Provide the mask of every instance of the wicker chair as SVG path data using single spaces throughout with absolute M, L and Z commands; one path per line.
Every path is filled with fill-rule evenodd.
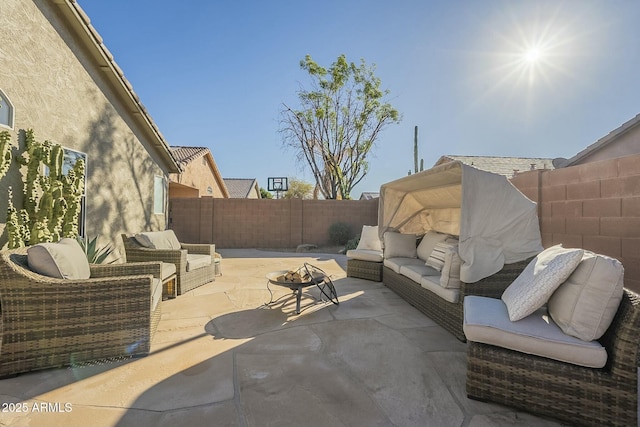
M 493 402 L 566 421 L 580 426 L 636 426 L 638 398 L 637 369 L 640 339 L 640 295 L 625 289 L 622 301 L 611 326 L 599 341 L 606 349 L 608 357 L 607 365 L 601 369 L 583 367 L 510 350 L 499 347 L 470 341 L 468 347 L 466 390 L 469 398 Z
M 455 336 L 460 341 L 465 342 L 466 338 L 463 331 L 463 300 L 465 295 L 476 295 L 496 298 L 500 298 L 504 290 L 513 282 L 529 263 L 531 259 L 520 262 L 504 265 L 503 269 L 495 274 L 472 284 L 462 283 L 458 302 L 454 303 L 445 300 L 407 277 L 397 273 L 388 267 L 383 266 L 383 283 L 408 302 Z
M 31 371 L 80 364 L 91 361 L 126 358 L 147 355 L 150 349 L 150 341 L 160 319 L 161 303 L 157 304 L 155 311 L 151 313 L 152 299 L 151 293 L 154 277 L 160 278 L 160 263 L 91 265 L 91 278 L 84 280 L 56 279 L 40 275 L 28 269 L 26 248 L 1 252 L 0 258 L 0 378 Z
M 210 282 L 215 280 L 215 263 L 213 259 L 215 252 L 215 245 L 205 244 L 190 244 L 180 243 L 182 249 L 155 249 L 144 247 L 137 241 L 133 235 L 126 234 L 122 234 L 127 262 L 161 261 L 162 262 L 172 263 L 176 265 L 177 287 L 177 296 Z M 187 272 L 187 254 L 204 254 L 212 256 L 211 265 L 193 270 Z

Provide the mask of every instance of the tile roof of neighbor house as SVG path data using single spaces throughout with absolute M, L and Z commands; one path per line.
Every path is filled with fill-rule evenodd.
M 377 198 L 379 198 L 379 192 L 362 192 L 360 198 L 360 200 L 371 200 Z
M 502 175 L 511 178 L 515 172 L 523 172 L 536 169 L 555 169 L 552 158 L 534 158 L 512 157 L 469 156 L 445 155 L 438 160 L 434 166 L 448 162 L 457 160 L 482 170 Z
M 173 156 L 182 169 L 183 169 L 190 163 L 205 156 L 211 167 L 215 178 L 224 197 L 230 197 L 228 189 L 224 180 L 221 175 L 216 163 L 208 147 L 173 146 L 170 147 Z
M 640 125 L 640 114 L 635 116 L 635 117 L 624 123 L 619 127 L 613 130 L 606 135 L 584 149 L 571 158 L 569 159 L 560 159 L 561 161 L 558 167 L 565 167 L 570 166 L 576 163 L 595 152 L 603 148 L 617 139 L 618 137 L 627 132 L 636 126 Z
M 256 189 L 260 188 L 258 186 L 257 179 L 253 179 L 249 178 L 248 179 L 236 178 L 223 178 L 229 192 L 229 198 L 247 198 L 251 191 L 255 187 Z M 258 196 L 260 195 L 258 190 Z
M 102 38 L 91 24 L 90 19 L 75 0 L 57 0 L 52 3 L 58 7 L 66 26 L 75 36 L 75 41 L 85 49 L 91 61 L 97 65 L 99 69 L 103 70 L 106 79 L 118 98 L 124 105 L 134 122 L 139 125 L 164 163 L 168 173 L 179 173 L 180 169 L 172 155 L 167 142 L 135 92 L 131 84 L 125 77 L 123 72 L 116 63 L 112 55 L 104 44 Z

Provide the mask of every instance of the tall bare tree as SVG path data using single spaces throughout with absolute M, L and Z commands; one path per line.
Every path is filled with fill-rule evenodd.
M 390 91 L 381 89 L 381 80 L 374 75 L 375 65 L 369 67 L 362 58 L 360 64 L 348 63 L 344 53 L 327 69 L 319 65 L 308 55 L 300 63 L 301 68 L 309 73 L 312 81 L 310 91 L 302 88 L 298 91 L 300 107 L 296 109 L 284 104 L 281 113 L 281 131 L 283 135 L 283 144 L 296 151 L 299 160 L 304 159 L 311 169 L 315 179 L 317 187 L 326 199 L 349 198 L 352 190 L 367 174 L 369 165 L 367 159 L 369 153 L 380 133 L 388 124 L 400 122 L 399 112 L 384 100 Z

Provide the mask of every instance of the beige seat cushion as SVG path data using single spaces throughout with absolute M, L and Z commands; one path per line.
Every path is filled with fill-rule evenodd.
M 186 271 L 191 271 L 211 265 L 212 261 L 212 257 L 210 255 L 202 254 L 187 254 L 187 258 Z
M 459 299 L 460 290 L 452 288 L 445 288 L 440 285 L 440 276 L 422 276 L 420 283 L 421 287 L 422 287 L 432 292 L 442 299 L 451 303 L 457 303 Z
M 41 243 L 28 248 L 27 253 L 27 259 L 29 267 L 32 271 L 42 275 L 55 278 L 75 280 L 81 280 L 90 278 L 90 267 L 86 255 L 80 245 L 75 239 L 67 238 L 63 238 L 57 243 Z
M 153 249 L 162 249 L 177 250 L 181 249 L 181 245 L 178 240 L 173 230 L 163 230 L 165 231 L 147 232 L 139 233 L 135 235 L 135 238 L 142 246 Z
M 172 263 L 162 262 L 161 265 L 161 277 L 163 281 L 172 275 L 176 273 L 177 269 L 176 270 L 176 265 Z
M 564 282 L 580 263 L 584 252 L 582 249 L 565 249 L 560 244 L 546 249 L 535 257 L 522 272 L 507 288 L 502 295 L 502 299 L 507 307 L 511 321 L 516 321 L 524 318 L 532 313 L 545 304 L 557 288 Z
M 396 232 L 391 232 L 389 231 L 384 234 L 384 258 L 391 258 L 401 257 L 408 258 L 417 258 L 416 243 L 416 234 L 403 234 Z
M 346 254 L 348 259 L 353 259 L 365 261 L 376 262 L 383 262 L 383 252 L 380 250 L 354 249 L 356 250 L 348 250 Z
M 514 322 L 510 321 L 506 306 L 501 300 L 492 298 L 473 296 L 465 296 L 464 301 L 464 316 L 463 329 L 467 340 L 496 346 L 577 365 L 593 368 L 601 368 L 605 366 L 607 359 L 606 349 L 596 341 L 584 341 L 566 334 L 549 318 L 544 309 L 540 309 L 521 320 Z
M 622 264 L 616 259 L 594 253 L 589 251 L 585 251 L 582 260 L 576 269 L 569 277 L 554 293 L 549 300 L 548 305 L 549 314 L 558 325 L 565 333 L 586 341 L 598 339 L 604 334 L 610 325 L 618 309 L 623 293 L 624 270 Z
M 439 272 L 434 269 L 423 264 L 419 265 L 414 265 L 408 264 L 400 267 L 400 274 L 404 276 L 409 278 L 415 282 L 419 284 L 422 280 L 422 276 L 437 276 L 437 280 L 439 281 L 440 272 Z
M 410 258 L 397 257 L 393 258 L 384 258 L 383 265 L 389 268 L 400 275 L 400 268 L 405 265 L 410 265 L 425 266 L 424 262 L 420 259 L 416 258 Z
M 151 311 L 153 312 L 162 298 L 162 294 L 163 288 L 161 279 L 154 278 L 151 282 Z

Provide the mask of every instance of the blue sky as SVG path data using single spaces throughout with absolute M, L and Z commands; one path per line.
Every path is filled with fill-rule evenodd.
M 314 182 L 306 166 L 296 161 L 295 153 L 284 149 L 278 128 L 282 102 L 295 105 L 297 91 L 311 82 L 298 63 L 308 54 L 327 68 L 341 53 L 356 63 L 362 58 L 375 66 L 383 87 L 390 90 L 389 101 L 402 115 L 401 123 L 388 126 L 379 138 L 370 157 L 370 172 L 351 194 L 357 199 L 362 191 L 378 191 L 381 184 L 405 176 L 413 164 L 413 128 L 419 126 L 419 151 L 428 169 L 444 154 L 533 157 L 570 157 L 640 113 L 640 24 L 640 2 L 633 0 L 516 1 L 332 0 L 321 2 L 285 0 L 254 1 L 78 0 L 170 145 L 208 146 L 224 178 L 257 178 L 261 187 L 267 187 L 267 176 L 288 176 Z M 539 59 L 528 61 L 527 53 Z

